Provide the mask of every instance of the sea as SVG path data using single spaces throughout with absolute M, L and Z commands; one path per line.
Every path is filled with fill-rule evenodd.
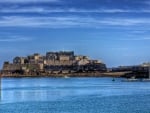
M 114 82 L 112 78 L 84 78 L 50 78 L 2 78 L 1 83 L 1 90 L 0 109 L 0 113 L 150 113 L 150 82 L 123 82 L 124 78 L 115 78 Z

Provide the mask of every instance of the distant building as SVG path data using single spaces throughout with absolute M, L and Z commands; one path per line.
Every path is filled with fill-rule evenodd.
M 141 64 L 141 66 L 146 67 L 150 67 L 150 62 L 146 62 L 146 63 Z
M 144 63 L 140 65 L 128 66 L 120 66 L 115 68 L 109 69 L 110 71 L 115 72 L 130 72 L 126 74 L 125 77 L 130 78 L 145 78 L 149 77 L 149 64 L 148 63 Z

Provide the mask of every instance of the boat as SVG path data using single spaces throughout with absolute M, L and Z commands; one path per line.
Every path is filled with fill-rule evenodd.
M 115 81 L 114 77 L 112 80 L 113 81 Z

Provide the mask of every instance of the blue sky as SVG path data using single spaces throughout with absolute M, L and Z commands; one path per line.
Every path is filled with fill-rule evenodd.
M 150 0 L 4 0 L 0 2 L 0 65 L 7 60 L 11 61 L 13 57 L 18 56 L 25 56 L 37 52 L 44 54 L 48 51 L 73 50 L 77 54 L 81 54 L 89 56 L 94 59 L 99 59 L 106 63 L 108 67 L 124 65 L 132 65 L 141 64 L 142 62 L 146 62 L 150 60 L 150 56 L 149 52 L 150 48 Z

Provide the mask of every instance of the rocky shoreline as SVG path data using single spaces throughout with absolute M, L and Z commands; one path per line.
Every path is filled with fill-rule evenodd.
M 101 73 L 103 72 L 99 72 L 95 73 L 72 73 L 68 74 L 70 73 L 66 74 L 61 74 L 63 73 L 59 74 L 45 74 L 35 75 L 37 74 L 28 75 L 14 74 L 6 74 L 8 75 L 2 74 L 1 76 L 2 78 L 11 77 L 15 78 L 26 77 L 122 77 L 128 72 L 107 72 Z

